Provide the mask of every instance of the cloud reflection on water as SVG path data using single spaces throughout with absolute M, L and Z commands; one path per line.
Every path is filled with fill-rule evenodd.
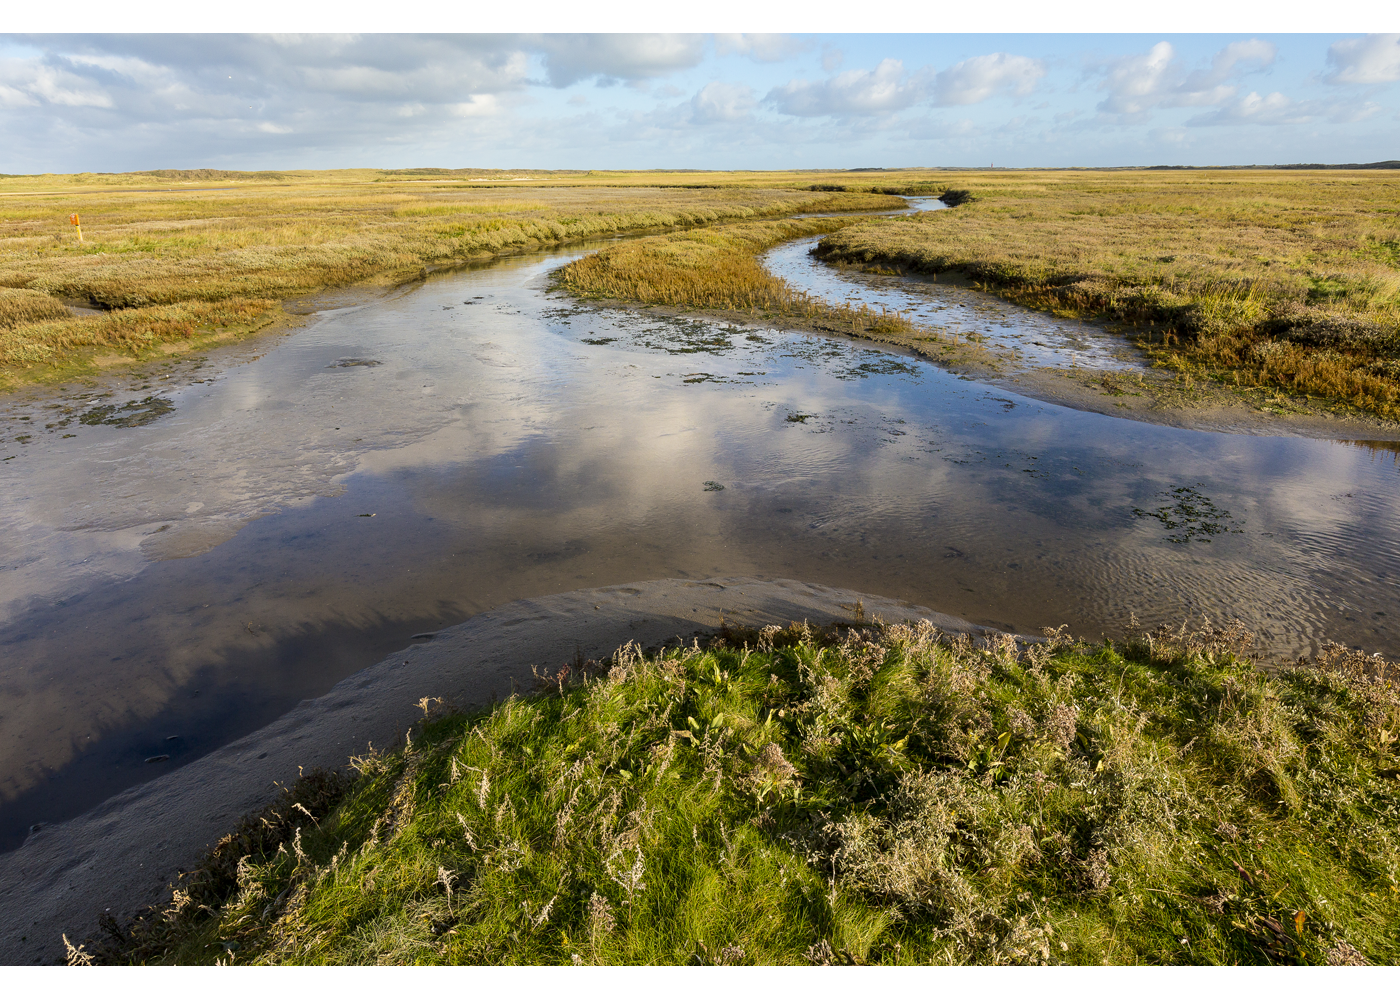
M 307 629 L 394 636 L 394 627 L 441 615 L 465 616 L 518 597 L 666 576 L 736 574 L 793 577 L 876 592 L 1021 631 L 1065 622 L 1090 635 L 1122 629 L 1133 611 L 1145 622 L 1234 613 L 1261 627 L 1280 656 L 1322 635 L 1400 653 L 1394 574 L 1400 571 L 1400 501 L 1395 466 L 1348 444 L 1185 431 L 1059 408 L 955 377 L 926 363 L 837 338 L 729 329 L 624 312 L 578 309 L 541 293 L 544 272 L 567 258 L 542 256 L 437 278 L 401 298 L 340 312 L 178 396 L 176 413 L 141 429 L 95 428 L 62 447 L 38 448 L 0 474 L 7 518 L 26 532 L 5 531 L 4 707 L 0 730 L 0 797 L 10 799 L 79 758 L 92 739 L 132 729 L 180 704 L 191 685 L 228 683 L 227 718 L 264 719 L 312 685 L 334 683 L 325 666 L 273 654 Z M 1197 489 L 1244 524 L 1244 533 L 1173 546 L 1158 523 L 1130 513 L 1182 484 Z M 150 530 L 168 522 L 170 536 L 228 525 L 228 538 L 186 558 L 151 562 Z M 383 361 L 378 367 L 327 368 L 348 356 Z

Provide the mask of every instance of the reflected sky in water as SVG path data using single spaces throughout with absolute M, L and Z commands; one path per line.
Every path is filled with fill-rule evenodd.
M 1145 366 L 1141 354 L 1121 337 L 1105 334 L 1097 324 L 1061 319 L 1021 307 L 969 287 L 966 279 L 952 273 L 937 277 L 870 274 L 857 268 L 828 265 L 810 256 L 822 236 L 788 242 L 765 253 L 761 260 L 768 271 L 826 301 L 860 303 L 901 313 L 920 326 L 929 327 L 964 342 L 972 340 L 999 354 L 1008 354 L 1021 364 L 1047 367 L 1126 371 L 1137 371 Z
M 1065 623 L 1084 635 L 1120 634 L 1133 612 L 1145 623 L 1237 615 L 1260 630 L 1270 655 L 1291 658 L 1326 637 L 1400 655 L 1400 529 L 1397 454 L 1386 446 L 1187 431 L 1065 409 L 953 376 L 922 360 L 847 340 L 580 307 L 547 291 L 548 272 L 578 254 L 526 257 L 444 276 L 372 303 L 333 311 L 300 332 L 211 356 L 204 381 L 166 392 L 176 410 L 143 427 L 73 426 L 36 432 L 0 470 L 0 797 L 6 804 L 5 847 L 32 821 L 58 819 L 259 726 L 428 630 L 520 597 L 662 577 L 740 574 L 796 578 L 888 595 L 1019 632 Z M 31 392 L 0 417 L 0 427 L 39 424 L 51 396 Z M 132 383 L 105 403 L 150 393 Z M 170 764 L 141 763 L 168 752 Z

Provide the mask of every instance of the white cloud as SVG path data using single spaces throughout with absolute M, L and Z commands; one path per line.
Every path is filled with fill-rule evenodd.
M 113 106 L 112 97 L 96 82 L 64 68 L 47 64 L 36 59 L 7 59 L 0 62 L 0 79 L 7 90 L 16 95 L 7 99 L 6 104 L 13 107 L 40 103 L 68 107 L 109 108 Z
M 20 90 L 9 86 L 0 85 L 0 107 L 15 108 L 37 106 L 39 102 L 34 98 Z
M 606 80 L 636 80 L 653 78 L 698 65 L 704 57 L 705 39 L 702 35 L 678 34 L 591 34 L 587 35 L 552 35 L 534 36 L 526 41 L 543 51 L 550 84 L 556 87 L 565 87 L 582 80 L 596 77 Z
M 757 104 L 754 90 L 747 85 L 718 82 L 708 83 L 691 101 L 692 119 L 698 123 L 721 122 L 732 122 L 745 119 Z
M 1139 118 L 1157 107 L 1185 107 L 1219 105 L 1235 97 L 1239 89 L 1232 81 L 1245 73 L 1269 68 L 1276 57 L 1276 46 L 1266 41 L 1252 39 L 1229 44 L 1214 55 L 1209 66 L 1188 73 L 1175 56 L 1175 50 L 1169 42 L 1159 42 L 1147 52 L 1115 60 L 1106 65 L 1105 79 L 1100 86 L 1109 94 L 1097 107 L 1101 112 Z
M 912 162 L 1141 163 L 1168 156 L 1175 147 L 1138 124 L 1151 116 L 1191 137 L 1193 154 L 1218 162 L 1319 159 L 1382 160 L 1394 104 L 1361 90 L 1395 77 L 1390 36 L 1348 39 L 1280 39 L 1278 57 L 1267 40 L 1222 38 L 1193 58 L 1149 38 L 1080 76 L 1028 51 L 947 58 L 956 42 L 904 41 L 896 59 L 855 61 L 850 46 L 869 42 L 817 36 L 811 44 L 780 36 L 294 35 L 72 35 L 0 41 L 0 170 L 131 169 L 168 165 L 267 166 L 432 163 L 444 165 L 628 165 L 654 161 L 691 166 L 778 166 Z M 1308 66 L 1327 73 L 1329 100 L 1307 101 L 1301 89 Z M 997 98 L 1018 98 L 1025 121 L 995 112 Z M 804 47 L 806 53 L 779 69 L 757 64 Z M 1274 67 L 1275 80 L 1247 75 Z M 968 121 L 944 122 L 940 115 L 966 114 Z M 1361 130 L 1344 123 L 1374 116 Z
M 1327 61 L 1335 69 L 1325 77 L 1327 82 L 1337 84 L 1379 84 L 1400 80 L 1400 34 L 1371 34 L 1362 38 L 1350 39 L 1335 43 L 1328 48 Z
M 997 93 L 1010 92 L 1019 95 L 1029 94 L 1046 71 L 1045 64 L 1041 60 L 1001 53 L 971 58 L 937 74 L 934 83 L 934 99 L 936 104 L 944 106 L 975 104 L 983 101 Z
M 1211 69 L 1206 83 L 1214 83 L 1226 79 L 1241 64 L 1254 63 L 1261 69 L 1271 66 L 1277 57 L 1277 46 L 1270 42 L 1257 39 L 1231 43 L 1213 57 Z
M 1245 124 L 1273 125 L 1298 123 L 1308 120 L 1308 116 L 1302 113 L 1297 104 L 1281 93 L 1275 92 L 1262 96 L 1255 91 L 1232 101 L 1213 112 L 1193 117 L 1186 122 L 1188 126 L 1232 125 Z
M 936 75 L 929 68 L 911 74 L 900 60 L 887 58 L 872 69 L 850 70 L 819 81 L 796 79 L 770 90 L 762 102 L 783 114 L 801 118 L 830 117 L 852 122 L 864 119 L 874 121 L 927 100 L 937 106 L 963 106 L 982 102 L 998 95 L 1024 96 L 1033 92 L 1049 70 L 1043 60 L 1003 52 L 969 58 Z M 1231 44 L 1217 53 L 1209 66 L 1189 75 L 1173 63 L 1175 52 L 1164 42 L 1146 57 L 1114 65 L 1119 96 L 1132 89 L 1123 84 L 1142 63 L 1155 64 L 1156 76 L 1139 88 L 1150 96 L 1151 105 L 1199 103 L 1198 92 L 1215 81 L 1273 61 L 1275 49 L 1270 43 L 1253 40 Z M 655 128 L 676 128 L 683 120 L 696 124 L 747 119 L 754 107 L 751 90 L 731 84 L 716 84 L 696 95 L 687 107 L 682 106 L 633 119 Z M 737 51 L 734 41 L 724 39 L 718 47 L 727 51 Z M 1235 93 L 1229 87 L 1215 95 L 1224 100 Z M 1012 122 L 1008 127 L 1021 128 L 1027 123 Z
M 96 54 L 79 53 L 68 57 L 67 61 L 76 67 L 93 67 L 140 83 L 145 86 L 160 86 L 168 83 L 172 75 L 168 68 L 154 64 L 142 58 L 130 56 L 121 56 L 102 53 Z
M 1213 57 L 1210 68 L 1193 71 L 1176 88 L 1171 100 L 1165 103 L 1181 106 L 1200 106 L 1218 103 L 1231 97 L 1237 92 L 1237 87 L 1227 84 L 1228 80 L 1252 69 L 1263 69 L 1272 65 L 1277 55 L 1277 47 L 1272 43 L 1256 39 L 1230 43 Z
M 1137 115 L 1157 105 L 1172 84 L 1174 48 L 1164 41 L 1156 44 L 1145 54 L 1124 57 L 1111 63 L 1103 86 L 1110 94 L 1099 106 L 1100 110 L 1114 114 Z
M 28 39 L 32 54 L 0 59 L 0 110 L 4 132 L 25 136 L 24 152 L 10 151 L 10 163 L 48 157 L 57 142 L 77 152 L 78 163 L 93 163 L 94 150 L 120 150 L 126 162 L 146 166 L 181 159 L 209 162 L 270 154 L 297 156 L 308 150 L 388 149 L 393 157 L 405 141 L 436 142 L 487 132 L 529 84 L 531 50 L 518 37 L 378 36 L 71 36 Z
M 872 70 L 852 70 L 841 73 L 825 81 L 815 82 L 796 80 L 770 91 L 765 100 L 784 114 L 806 117 L 826 116 L 865 116 L 883 114 L 909 107 L 923 96 L 925 87 L 922 81 L 909 75 L 899 59 L 886 58 Z
M 1373 103 L 1362 104 L 1346 101 L 1313 101 L 1295 102 L 1277 91 L 1264 96 L 1252 91 L 1246 96 L 1232 100 L 1213 112 L 1193 117 L 1186 122 L 1186 126 L 1225 126 L 1254 125 L 1269 126 L 1301 124 L 1322 120 L 1338 124 L 1359 121 L 1371 116 L 1380 110 L 1380 106 Z
M 1189 146 L 1191 139 L 1191 134 L 1185 128 L 1160 128 L 1151 130 L 1150 134 L 1155 142 L 1174 146 Z
M 690 100 L 669 104 L 659 104 L 647 111 L 637 111 L 621 116 L 621 129 L 612 133 L 611 138 L 623 141 L 638 141 L 665 136 L 668 148 L 679 148 L 675 145 L 684 137 L 704 137 L 701 142 L 712 143 L 720 136 L 733 138 L 747 133 L 749 127 L 756 126 L 751 113 L 759 104 L 754 90 L 748 84 L 712 81 L 694 94 Z
M 490 59 L 473 58 L 465 53 L 422 52 L 421 57 L 405 66 L 399 58 L 373 59 L 373 53 L 348 52 L 343 63 L 329 65 L 301 64 L 289 59 L 281 74 L 293 78 L 306 89 L 356 100 L 378 101 L 409 98 L 434 103 L 456 100 L 464 93 L 497 92 L 522 88 L 527 81 L 528 55 L 523 50 L 503 52 Z
M 498 112 L 500 108 L 500 102 L 496 95 L 485 94 L 483 95 L 471 95 L 467 101 L 455 103 L 447 106 L 448 112 L 457 117 L 478 117 L 492 115 Z
M 787 34 L 715 34 L 716 53 L 721 56 L 732 54 L 745 55 L 759 62 L 779 62 L 811 49 L 814 43 L 809 40 L 799 39 Z

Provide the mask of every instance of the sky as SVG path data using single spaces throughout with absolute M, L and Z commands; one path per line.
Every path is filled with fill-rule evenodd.
M 1243 33 L 866 34 L 56 34 L 0 35 L 0 174 L 210 167 L 242 169 L 455 167 L 561 169 L 761 169 L 887 167 L 1041 167 L 1378 161 L 1400 158 L 1400 34 Z

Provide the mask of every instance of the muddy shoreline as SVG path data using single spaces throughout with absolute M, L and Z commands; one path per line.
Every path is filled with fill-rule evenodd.
M 1079 410 L 1186 429 L 1262 435 L 1283 435 L 1325 439 L 1400 441 L 1400 423 L 1271 388 L 1233 388 L 1211 379 L 1186 379 L 1163 369 L 1146 366 L 1136 379 L 1084 369 L 1045 367 L 1019 363 L 1014 357 L 965 340 L 953 343 L 937 337 L 906 339 L 855 333 L 794 316 L 765 317 L 739 311 L 660 306 L 623 300 L 574 298 L 578 302 L 603 309 L 625 309 L 647 315 L 696 318 L 752 329 L 775 328 L 864 341 L 899 354 L 923 358 L 961 377 L 1007 389 L 1041 401 Z M 611 243 L 699 226 L 634 230 L 608 237 L 525 245 L 502 252 L 434 263 L 414 270 L 384 273 L 349 285 L 325 288 L 281 300 L 279 312 L 250 330 L 207 336 L 188 343 L 170 343 L 138 358 L 92 350 L 52 377 L 11 386 L 2 393 L 14 400 L 25 390 L 50 390 L 64 383 L 91 383 L 109 373 L 137 373 L 145 365 L 288 333 L 306 325 L 318 311 L 365 305 L 412 290 L 431 277 L 489 267 L 512 258 L 592 243 Z M 899 271 L 904 280 L 971 286 L 974 282 L 955 271 L 934 276 Z M 1127 344 L 1119 333 L 1100 327 L 1103 336 Z M 827 261 L 828 267 L 861 270 L 858 266 Z M 834 213 L 857 216 L 867 212 Z
M 412 267 L 387 270 L 364 277 L 347 285 L 328 286 L 289 296 L 249 328 L 194 336 L 185 341 L 163 341 L 141 355 L 123 354 L 108 346 L 79 348 L 68 353 L 60 361 L 44 365 L 36 375 L 33 367 L 0 369 L 0 402 L 26 389 L 47 388 L 101 377 L 114 367 L 127 372 L 142 364 L 239 343 L 265 333 L 285 332 L 299 325 L 296 318 L 305 312 L 288 306 L 313 301 L 337 303 L 333 308 L 362 304 L 414 287 L 430 277 L 491 266 L 506 260 L 544 252 L 566 252 L 571 248 L 595 243 L 600 244 L 726 224 L 743 220 L 729 220 L 685 225 L 655 226 L 625 230 L 602 236 L 595 235 L 556 240 L 523 242 L 502 250 L 445 259 Z M 115 311 L 92 298 L 65 297 L 60 300 L 77 315 L 102 315 Z M 824 217 L 879 217 L 890 213 L 857 209 L 820 213 Z M 786 215 L 756 216 L 758 221 L 779 221 L 791 217 Z
M 578 591 L 512 602 L 443 630 L 341 681 L 325 696 L 305 701 L 270 725 L 152 781 L 129 788 L 75 819 L 36 830 L 19 849 L 0 856 L 0 963 L 49 965 L 64 960 L 63 934 L 75 942 L 97 937 L 100 913 L 124 920 L 170 891 L 166 888 L 244 815 L 276 797 L 275 782 L 290 783 L 302 767 L 345 768 L 350 755 L 395 744 L 422 714 L 415 703 L 422 697 L 442 697 L 460 710 L 476 709 L 535 685 L 532 666 L 552 667 L 580 656 L 601 659 L 629 640 L 648 646 L 710 634 L 724 622 L 750 626 L 806 620 L 826 622 L 851 619 L 859 600 L 867 617 L 893 622 L 926 618 L 945 631 L 981 633 L 983 628 L 905 601 L 796 581 L 729 577 L 705 580 L 657 580 Z
M 1016 392 L 1033 399 L 1073 409 L 1185 429 L 1269 436 L 1289 436 L 1337 440 L 1400 441 L 1400 424 L 1363 414 L 1332 412 L 1316 402 L 1270 390 L 1237 390 L 1213 381 L 1198 380 L 1186 385 L 1174 374 L 1158 369 L 1143 369 L 1141 382 L 1118 372 L 1106 373 L 1084 368 L 1055 368 L 1024 365 L 982 346 L 963 341 L 955 344 L 932 338 L 919 343 L 845 331 L 824 324 L 785 316 L 764 317 L 745 312 L 655 305 L 621 300 L 588 298 L 576 300 L 596 308 L 628 310 L 642 315 L 701 319 L 746 329 L 778 329 L 865 342 L 896 354 L 924 359 L 960 377 Z

